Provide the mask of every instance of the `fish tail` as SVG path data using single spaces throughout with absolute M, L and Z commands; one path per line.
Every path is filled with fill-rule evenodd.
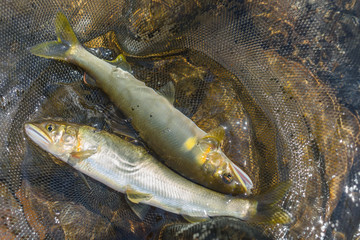
M 72 28 L 71 27 L 69 22 L 66 17 L 63 13 L 59 12 L 56 17 L 55 22 L 57 41 L 51 41 L 42 43 L 32 47 L 30 50 L 31 53 L 37 56 L 48 58 L 68 61 L 71 56 L 71 49 L 75 47 L 80 46 L 80 44 Z
M 265 224 L 285 224 L 290 222 L 291 218 L 287 212 L 282 208 L 274 204 L 279 202 L 283 197 L 288 190 L 291 185 L 291 181 L 287 181 L 281 183 L 277 185 L 265 192 L 253 198 L 257 203 L 256 206 L 256 210 L 250 215 L 249 220 L 251 222 Z

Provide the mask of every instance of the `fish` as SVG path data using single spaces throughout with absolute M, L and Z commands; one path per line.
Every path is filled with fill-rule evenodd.
M 106 93 L 114 104 L 125 114 L 140 137 L 168 166 L 190 180 L 216 191 L 234 195 L 250 193 L 253 186 L 251 178 L 239 167 L 226 156 L 221 147 L 225 134 L 224 128 L 220 126 L 206 133 L 201 129 L 190 119 L 174 107 L 175 91 L 174 84 L 170 82 L 157 91 L 145 85 L 145 83 L 137 79 L 129 72 L 115 65 L 96 57 L 81 46 L 69 22 L 63 13 L 59 12 L 56 17 L 55 22 L 57 40 L 39 44 L 31 48 L 30 52 L 35 55 L 46 58 L 61 60 L 74 64 L 82 68 L 95 81 L 96 85 Z
M 157 207 L 173 213 L 182 215 L 186 219 L 192 222 L 206 220 L 212 217 L 221 216 L 234 217 L 245 221 L 268 224 L 284 224 L 290 222 L 291 218 L 287 212 L 276 204 L 284 195 L 290 186 L 291 182 L 283 182 L 266 192 L 256 196 L 232 196 L 228 194 L 224 194 L 208 189 L 185 178 L 175 172 L 159 161 L 142 147 L 131 143 L 114 134 L 85 125 L 48 120 L 41 122 L 29 122 L 24 125 L 24 131 L 31 140 L 42 149 L 68 164 L 78 171 L 100 182 L 117 191 L 125 194 L 129 202 L 135 205 L 140 204 Z

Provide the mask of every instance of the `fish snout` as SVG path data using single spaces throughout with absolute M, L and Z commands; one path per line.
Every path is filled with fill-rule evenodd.
M 24 126 L 25 132 L 26 134 L 31 140 L 42 148 L 46 150 L 47 150 L 50 144 L 52 144 L 52 139 L 39 127 L 35 124 L 30 123 L 26 123 Z

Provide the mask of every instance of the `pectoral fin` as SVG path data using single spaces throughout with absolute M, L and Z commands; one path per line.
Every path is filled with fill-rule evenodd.
M 69 160 L 66 162 L 72 166 L 74 166 L 80 162 L 88 158 L 97 152 L 96 150 L 87 150 L 85 151 L 74 152 L 70 153 Z
M 74 152 L 70 153 L 72 159 L 79 161 L 81 161 L 88 158 L 97 152 L 96 150 L 88 150 L 84 151 Z
M 209 217 L 194 217 L 186 215 L 182 215 L 184 219 L 185 219 L 189 222 L 192 223 L 199 222 L 203 222 L 209 219 Z
M 218 127 L 212 130 L 205 135 L 204 139 L 207 138 L 212 138 L 216 140 L 220 143 L 224 140 L 225 135 L 225 131 L 223 127 L 221 126 Z
M 160 88 L 157 92 L 161 95 L 165 97 L 171 104 L 173 104 L 175 100 L 175 88 L 173 82 L 169 81 L 171 82 L 169 82 Z
M 127 189 L 126 192 L 127 197 L 131 202 L 136 203 L 136 204 L 141 202 L 148 201 L 152 198 L 152 195 L 150 194 L 142 193 L 132 189 Z

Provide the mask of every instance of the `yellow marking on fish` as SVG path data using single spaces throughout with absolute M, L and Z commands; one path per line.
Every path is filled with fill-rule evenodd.
M 204 164 L 205 163 L 207 159 L 207 155 L 210 153 L 211 149 L 209 146 L 206 151 L 201 154 L 200 158 L 201 164 Z
M 81 143 L 80 138 L 81 137 L 77 136 L 77 142 L 76 151 L 79 152 L 81 151 Z
M 191 137 L 187 139 L 184 143 L 185 144 L 183 144 L 186 149 L 186 150 L 190 151 L 196 144 L 197 142 L 197 138 L 195 137 Z

